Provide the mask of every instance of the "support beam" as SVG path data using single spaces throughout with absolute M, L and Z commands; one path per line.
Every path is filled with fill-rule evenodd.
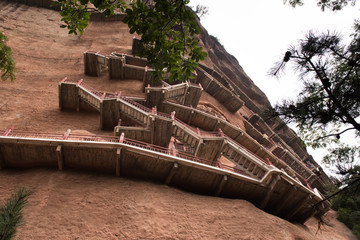
M 217 160 L 222 154 L 224 148 L 227 143 L 227 140 L 224 138 L 221 146 L 215 156 L 214 160 Z
M 56 149 L 56 152 L 58 164 L 58 170 L 62 171 L 64 167 L 64 163 L 62 151 L 62 146 L 60 145 L 58 145 Z
M 276 185 L 280 179 L 281 178 L 280 175 L 276 175 L 273 179 L 271 183 L 269 185 L 262 202 L 261 203 L 260 207 L 261 209 L 265 209 L 270 199 L 270 198 L 274 191 L 274 189 Z
M 76 111 L 79 112 L 80 110 L 80 106 L 81 98 L 79 92 L 79 88 L 77 84 L 76 89 L 77 89 L 76 104 Z
M 0 170 L 3 170 L 5 167 L 5 160 L 2 153 L 4 151 L 1 151 L 1 146 L 0 149 Z
M 62 110 L 63 110 L 62 97 L 62 83 L 63 82 L 59 83 L 58 88 L 58 97 L 59 109 Z
M 152 115 L 150 119 L 149 117 L 149 119 L 151 123 L 150 122 L 151 132 L 151 144 L 154 144 L 155 136 L 155 117 L 153 116 Z
M 297 187 L 293 185 L 292 185 L 285 191 L 284 191 L 280 197 L 281 201 L 279 201 L 278 205 L 275 210 L 274 213 L 275 215 L 279 215 L 279 214 L 283 209 L 284 207 L 288 206 L 287 204 L 291 198 L 293 194 L 297 189 Z
M 198 152 L 200 148 L 200 146 L 203 142 L 203 139 L 199 139 L 199 141 L 194 153 L 194 156 L 197 156 Z
M 302 207 L 308 203 L 308 201 L 312 199 L 312 196 L 309 194 L 306 195 L 306 196 L 296 203 L 296 205 L 290 210 L 292 211 L 289 211 L 285 219 L 289 220 L 299 212 Z
M 218 118 L 213 129 L 213 131 L 215 131 L 219 129 L 220 120 Z
M 104 124 L 105 113 L 104 108 L 104 103 L 101 99 L 100 104 L 100 129 L 103 130 L 105 129 Z
M 224 175 L 221 180 L 217 188 L 216 195 L 217 196 L 219 197 L 222 191 L 224 186 L 228 179 L 226 175 Z
M 174 162 L 173 166 L 170 171 L 165 181 L 165 184 L 168 185 L 170 184 L 171 180 L 175 174 L 178 168 L 178 163 Z
M 193 117 L 194 111 L 195 110 L 191 110 L 191 112 L 189 118 L 187 122 L 188 125 L 190 125 Z
M 116 175 L 118 178 L 121 174 L 121 148 L 117 148 L 116 151 Z

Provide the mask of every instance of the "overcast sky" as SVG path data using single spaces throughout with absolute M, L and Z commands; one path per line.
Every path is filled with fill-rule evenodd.
M 302 39 L 309 30 L 323 32 L 328 30 L 337 32 L 343 36 L 348 37 L 352 31 L 352 27 L 355 19 L 360 18 L 359 3 L 355 7 L 349 6 L 343 10 L 336 13 L 329 11 L 322 12 L 320 8 L 316 5 L 317 0 L 305 0 L 305 5 L 294 9 L 286 4 L 281 0 L 205 0 L 191 0 L 191 5 L 195 6 L 198 4 L 203 5 L 208 7 L 209 13 L 200 20 L 202 24 L 210 34 L 218 38 L 228 52 L 236 57 L 240 64 L 248 75 L 267 96 L 272 104 L 274 104 L 284 98 L 292 98 L 296 97 L 300 89 L 299 81 L 290 67 L 288 70 L 289 74 L 284 75 L 279 79 L 268 76 L 268 72 L 275 62 L 282 59 L 289 46 L 297 43 L 297 40 Z M 319 151 L 315 152 L 310 150 L 310 152 L 319 163 L 324 152 Z

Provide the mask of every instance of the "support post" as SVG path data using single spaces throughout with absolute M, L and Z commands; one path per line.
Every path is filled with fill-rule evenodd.
M 222 155 L 222 151 L 226 144 L 227 144 L 227 140 L 224 138 L 222 143 L 218 151 L 215 156 L 214 160 L 217 160 Z
M 80 96 L 80 89 L 78 85 L 76 85 L 76 90 L 77 94 L 76 101 L 76 111 L 79 112 L 80 110 L 81 97 Z
M 102 97 L 102 100 L 100 102 L 100 129 L 103 130 L 105 129 L 104 122 L 105 115 L 104 106 L 104 102 Z
M 154 144 L 155 138 L 155 118 L 154 116 L 150 116 L 152 117 L 148 119 L 152 122 L 150 124 L 151 130 L 151 144 Z
M 62 171 L 64 167 L 64 163 L 62 151 L 62 146 L 60 145 L 58 145 L 56 149 L 56 152 L 58 164 L 58 170 L 61 171 Z
M 302 207 L 308 203 L 308 201 L 312 199 L 312 196 L 309 194 L 306 195 L 306 196 L 297 203 L 295 208 L 294 208 L 290 211 L 285 219 L 289 220 L 299 212 Z
M 3 170 L 5 167 L 5 161 L 2 154 L 2 151 L 0 151 L 0 170 Z
M 280 179 L 280 175 L 276 175 L 273 179 L 271 183 L 270 183 L 266 192 L 266 194 L 260 206 L 261 209 L 265 209 L 269 201 L 271 196 L 274 191 L 274 189 L 277 183 Z
M 288 203 L 291 198 L 293 194 L 297 189 L 296 186 L 292 185 L 286 190 L 288 191 L 284 191 L 280 198 L 281 200 L 276 208 L 274 212 L 276 214 L 274 215 L 279 215 L 279 214 L 283 209 L 286 205 L 286 203 Z
M 199 141 L 194 154 L 195 158 L 197 156 L 201 143 L 202 145 L 203 139 L 199 139 Z
M 121 148 L 117 148 L 116 151 L 116 175 L 118 178 L 121 174 L 121 170 L 120 172 L 121 168 Z
M 62 104 L 63 106 L 62 101 L 62 82 L 64 81 L 61 81 L 58 85 L 58 94 L 59 108 L 61 110 L 63 109 Z
M 170 184 L 171 180 L 175 174 L 178 168 L 178 163 L 174 162 L 173 166 L 170 171 L 165 181 L 165 184 L 168 185 Z
M 119 138 L 119 143 L 123 143 L 125 137 L 124 136 L 124 132 L 122 132 Z
M 68 129 L 64 134 L 62 139 L 65 140 L 67 140 L 70 134 L 71 130 L 72 129 Z
M 216 192 L 216 196 L 220 196 L 221 193 L 225 184 L 227 181 L 227 176 L 225 175 L 224 174 L 219 184 Z
M 194 111 L 195 110 L 191 110 L 190 116 L 189 117 L 187 123 L 188 124 L 190 125 L 193 117 Z

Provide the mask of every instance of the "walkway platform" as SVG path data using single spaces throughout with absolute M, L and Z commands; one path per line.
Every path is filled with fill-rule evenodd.
M 260 179 L 250 176 L 239 169 L 181 153 L 172 151 L 168 149 L 129 139 L 123 137 L 84 135 L 72 135 L 69 129 L 65 134 L 59 134 L 20 132 L 8 128 L 0 138 L 0 169 L 12 168 L 52 167 L 60 170 L 69 169 L 87 170 L 112 174 L 119 176 L 147 179 L 168 184 L 179 188 L 197 193 L 232 198 L 239 198 L 247 200 L 264 210 L 283 218 L 292 221 L 303 222 L 319 211 L 323 214 L 329 207 L 329 202 L 324 202 L 315 208 L 313 206 L 322 199 L 321 195 L 316 191 L 306 188 L 300 183 L 283 172 L 271 166 L 266 168 L 266 172 Z
M 268 161 L 275 165 L 278 169 L 283 169 L 287 174 L 300 180 L 304 185 L 316 183 L 319 181 L 318 177 L 304 164 L 293 156 L 288 154 L 285 160 L 281 159 L 285 155 L 278 155 L 284 148 L 272 142 L 271 148 L 267 149 L 263 147 L 264 145 L 255 140 L 245 132 L 239 128 L 218 117 L 193 108 L 171 102 L 163 102 L 161 106 L 166 113 L 159 112 L 156 108 L 151 109 L 118 94 L 106 93 L 99 92 L 91 88 L 81 81 L 77 82 L 72 82 L 65 79 L 59 83 L 59 102 L 60 108 L 66 108 L 75 110 L 92 108 L 100 112 L 101 118 L 101 126 L 104 128 L 114 128 L 115 135 L 120 135 L 122 132 L 131 137 L 141 141 L 165 147 L 169 144 L 172 136 L 191 148 L 194 155 L 214 161 L 222 155 L 227 158 L 240 168 L 252 175 L 256 170 L 238 160 L 244 155 L 238 155 L 234 158 L 231 154 L 226 155 L 224 151 L 229 142 L 233 141 L 240 148 L 245 149 L 264 162 Z M 189 123 L 205 130 L 214 128 L 213 130 L 221 129 L 224 135 L 218 132 L 210 133 L 210 138 L 206 132 L 202 133 L 187 124 Z M 116 125 L 120 119 L 123 121 L 130 121 L 137 124 L 137 127 Z M 181 83 L 179 88 L 172 88 L 176 91 L 183 89 Z M 165 89 L 161 94 L 166 95 Z M 155 92 L 160 92 L 157 87 Z M 175 118 L 175 113 L 179 118 Z M 153 88 L 147 88 L 148 91 Z

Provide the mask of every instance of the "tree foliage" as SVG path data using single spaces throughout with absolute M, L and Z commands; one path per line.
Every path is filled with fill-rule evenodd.
M 130 33 L 135 33 L 141 36 L 140 47 L 138 54 L 142 57 L 146 57 L 150 66 L 154 68 L 156 78 L 162 79 L 164 72 L 170 72 L 170 81 L 176 80 L 185 81 L 190 78 L 193 78 L 193 72 L 198 66 L 198 62 L 206 57 L 206 53 L 198 45 L 198 41 L 197 36 L 201 31 L 197 24 L 194 14 L 188 6 L 189 0 L 159 0 L 145 1 L 139 0 L 131 1 L 130 5 L 125 5 L 124 1 L 98 0 L 83 0 L 79 1 L 67 0 L 58 0 L 61 10 L 62 21 L 65 23 L 62 27 L 67 27 L 70 33 L 83 33 L 88 23 L 92 12 L 100 12 L 108 16 L 112 15 L 117 10 L 127 13 L 124 22 L 128 24 Z M 93 5 L 95 7 L 88 7 Z
M 10 240 L 15 236 L 17 227 L 21 225 L 23 221 L 22 214 L 23 209 L 26 205 L 28 198 L 32 193 L 25 188 L 19 188 L 16 193 L 12 194 L 12 195 L 6 202 L 3 206 L 0 206 L 0 240 Z
M 338 174 L 345 177 L 345 179 L 348 179 L 359 174 L 360 154 L 360 149 L 357 147 L 347 145 L 343 144 L 341 144 L 336 147 L 329 149 L 329 150 L 328 154 L 324 156 L 323 161 L 323 163 L 329 166 L 335 166 Z
M 317 4 L 321 9 L 323 12 L 326 8 L 327 9 L 334 11 L 337 11 L 342 9 L 348 5 L 350 3 L 353 7 L 356 3 L 356 0 L 318 0 L 317 3 Z M 289 5 L 293 7 L 300 6 L 301 6 L 305 3 L 304 2 L 303 0 L 284 0 L 284 3 L 288 2 Z
M 303 82 L 303 87 L 298 97 L 292 100 L 285 100 L 281 103 L 269 108 L 264 115 L 268 117 L 280 117 L 286 122 L 295 122 L 300 130 L 300 135 L 307 145 L 314 147 L 328 147 L 330 143 L 337 143 L 336 147 L 330 148 L 328 153 L 323 159 L 323 163 L 329 166 L 335 166 L 339 177 L 338 184 L 329 186 L 329 190 L 327 199 L 331 199 L 333 209 L 337 211 L 337 218 L 344 223 L 360 238 L 360 152 L 359 147 L 346 145 L 339 142 L 341 135 L 348 131 L 353 131 L 356 137 L 360 137 L 360 23 L 355 21 L 351 42 L 347 45 L 343 44 L 341 38 L 338 34 L 329 32 L 318 34 L 310 31 L 297 45 L 291 46 L 285 54 L 283 59 L 276 64 L 271 71 L 275 76 L 279 75 L 287 64 L 291 63 Z M 354 5 L 357 0 L 319 0 L 318 5 L 322 10 L 329 9 L 333 11 L 341 10 L 350 3 Z M 303 4 L 303 0 L 284 0 L 294 7 Z
M 301 136 L 306 143 L 314 147 L 325 147 L 329 142 L 328 140 L 337 142 L 341 135 L 347 131 L 353 130 L 358 136 L 360 132 L 360 59 L 360 26 L 358 22 L 355 22 L 355 33 L 351 42 L 348 46 L 343 45 L 339 36 L 335 33 L 328 32 L 320 34 L 309 32 L 304 39 L 299 41 L 298 45 L 290 47 L 282 61 L 276 64 L 272 71 L 277 76 L 287 62 L 291 62 L 300 76 L 303 82 L 303 88 L 296 100 L 286 100 L 281 103 L 276 105 L 268 114 L 272 116 L 279 116 L 287 122 L 296 122 L 300 130 Z
M 3 32 L 0 31 L 0 69 L 1 79 L 4 81 L 8 79 L 12 81 L 15 79 L 15 62 L 12 57 L 12 53 L 11 49 L 7 44 L 8 39 Z

